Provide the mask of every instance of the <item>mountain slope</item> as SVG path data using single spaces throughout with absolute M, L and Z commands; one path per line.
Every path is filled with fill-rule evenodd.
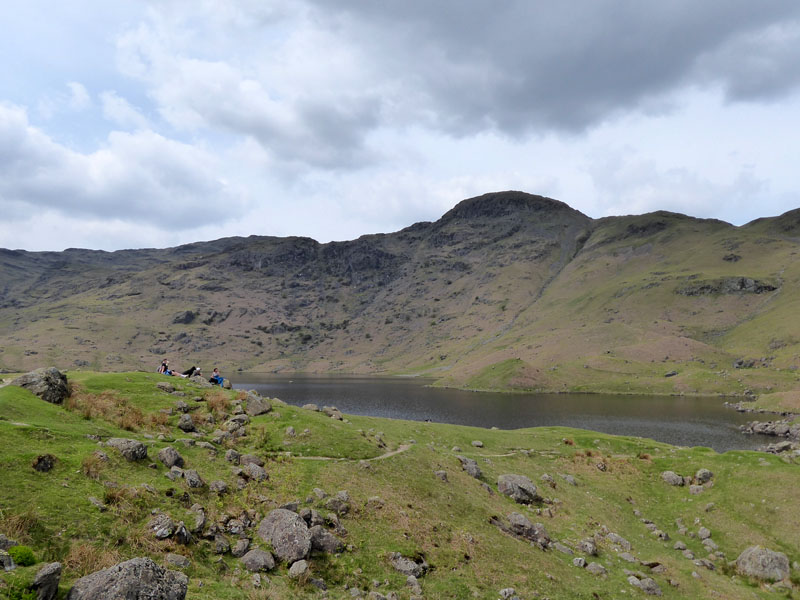
M 795 389 L 800 351 L 800 325 L 795 318 L 800 300 L 800 268 L 796 260 L 800 230 L 798 210 L 741 227 L 664 212 L 593 220 L 559 201 L 517 192 L 500 192 L 465 200 L 434 223 L 419 223 L 392 234 L 368 235 L 352 241 L 321 244 L 308 238 L 236 237 L 163 250 L 32 252 L 0 250 L 0 368 L 19 371 L 46 363 L 101 369 L 154 369 L 165 355 L 182 369 L 194 364 L 255 371 L 292 370 L 412 373 L 438 376 L 443 384 L 486 389 L 527 389 L 681 393 L 759 393 Z

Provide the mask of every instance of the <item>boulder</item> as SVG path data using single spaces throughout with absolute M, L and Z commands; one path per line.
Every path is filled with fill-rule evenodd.
M 252 417 L 265 414 L 272 410 L 272 406 L 268 399 L 263 398 L 255 393 L 251 391 L 247 392 L 246 401 L 246 414 Z
M 220 495 L 227 493 L 228 489 L 227 483 L 221 480 L 215 480 L 210 483 L 209 486 L 210 491 L 214 492 Z
M 4 571 L 10 571 L 15 569 L 16 565 L 13 560 L 11 556 L 4 550 L 0 550 L 0 568 Z
M 713 474 L 709 469 L 701 468 L 696 472 L 695 477 L 695 482 L 701 485 L 709 481 L 713 478 Z
M 251 464 L 255 464 L 261 467 L 263 467 L 265 463 L 261 458 L 255 455 L 249 454 L 246 454 L 239 456 L 239 464 L 244 465 Z
M 341 412 L 334 406 L 323 406 L 322 411 L 323 413 L 332 418 L 338 420 L 343 420 L 343 416 Z
M 606 535 L 606 539 L 611 543 L 625 550 L 626 551 L 630 551 L 632 546 L 630 542 L 621 536 L 615 533 L 611 532 Z
M 188 579 L 183 573 L 164 569 L 148 558 L 135 558 L 86 576 L 77 580 L 67 596 L 67 600 L 127 600 L 136 599 L 159 600 L 184 600 L 187 591 Z
M 270 553 L 260 549 L 253 549 L 246 553 L 241 559 L 242 564 L 244 565 L 246 569 L 252 572 L 256 572 L 269 571 L 275 568 L 275 562 L 274 557 Z
M 6 551 L 10 548 L 14 546 L 18 545 L 18 542 L 10 539 L 3 534 L 0 534 L 0 551 Z
M 299 560 L 292 564 L 288 571 L 288 575 L 290 579 L 294 579 L 298 580 L 308 575 L 310 570 L 308 562 L 305 560 Z
M 318 412 L 320 410 L 317 404 L 311 403 L 309 403 L 302 406 L 303 409 Z
M 57 461 L 56 457 L 51 454 L 43 454 L 45 455 L 40 455 L 35 458 L 32 464 L 33 469 L 40 472 L 47 472 L 51 471 L 54 467 Z
M 423 557 L 416 560 L 403 556 L 398 551 L 390 554 L 389 558 L 391 566 L 400 573 L 407 576 L 413 576 L 418 578 L 425 574 L 430 567 Z
M 586 570 L 590 573 L 597 576 L 601 576 L 606 575 L 607 571 L 604 566 L 596 562 L 591 562 L 587 565 Z
M 175 530 L 175 525 L 171 518 L 167 515 L 159 512 L 148 524 L 148 528 L 152 531 L 155 538 L 161 540 L 166 539 L 172 536 Z
M 106 442 L 106 446 L 117 449 L 123 456 L 125 458 L 130 461 L 143 460 L 147 458 L 147 447 L 141 442 L 136 440 L 124 438 L 111 438 Z
M 268 479 L 268 475 L 264 468 L 254 463 L 247 463 L 244 467 L 243 471 L 246 477 L 249 479 L 257 481 L 264 481 Z
M 662 480 L 668 484 L 674 486 L 684 486 L 684 481 L 683 477 L 679 475 L 672 471 L 665 471 L 661 473 Z
M 14 379 L 10 384 L 16 386 L 23 387 L 45 401 L 54 404 L 61 404 L 69 395 L 69 388 L 66 376 L 57 369 L 53 367 L 47 368 L 40 368 Z
M 158 459 L 168 468 L 175 466 L 182 468 L 184 465 L 184 458 L 172 447 L 168 446 L 160 450 L 158 454 Z
M 169 566 L 184 569 L 191 567 L 191 561 L 186 557 L 182 555 L 173 553 L 168 553 L 165 558 L 165 561 Z
M 163 381 L 156 383 L 156 387 L 160 390 L 166 393 L 171 393 L 177 390 L 172 384 L 168 382 Z
M 216 387 L 202 376 L 200 375 L 194 375 L 188 380 L 199 387 L 206 388 L 211 388 Z M 203 398 L 199 398 L 199 401 L 203 401 Z
M 461 462 L 463 470 L 467 472 L 471 476 L 477 479 L 482 478 L 482 473 L 476 461 L 472 459 L 463 456 L 457 455 L 456 458 Z
M 248 552 L 250 544 L 250 540 L 247 538 L 240 538 L 235 544 L 232 549 L 231 552 L 234 557 L 241 558 Z
M 509 515 L 510 528 L 512 532 L 519 536 L 529 540 L 544 550 L 550 544 L 550 537 L 542 523 L 532 524 L 524 515 L 514 512 Z
M 744 575 L 764 580 L 771 580 L 776 581 L 788 578 L 790 574 L 790 569 L 788 557 L 783 553 L 772 551 L 766 548 L 759 546 L 751 546 L 744 550 L 736 560 L 736 567 L 738 572 Z
M 498 477 L 498 491 L 501 493 L 510 497 L 520 504 L 529 504 L 540 499 L 537 488 L 529 478 L 521 475 L 513 474 L 505 474 Z
M 336 553 L 341 552 L 344 548 L 344 543 L 337 537 L 319 525 L 314 525 L 309 530 L 311 537 L 311 550 L 326 553 Z
M 436 470 L 438 471 L 434 471 L 434 475 L 442 481 L 446 483 L 448 482 L 447 472 L 443 470 Z
M 184 470 L 184 478 L 187 484 L 191 488 L 201 488 L 206 484 L 203 480 L 199 475 L 196 470 L 190 470 Z
M 193 432 L 196 428 L 191 415 L 187 414 L 182 414 L 178 422 L 177 427 L 185 432 Z
M 258 534 L 263 540 L 271 545 L 278 559 L 290 563 L 307 557 L 311 549 L 311 535 L 305 521 L 296 513 L 283 509 L 274 509 L 261 522 L 258 529 Z
M 61 563 L 56 562 L 47 564 L 38 570 L 33 582 L 32 588 L 37 594 L 37 600 L 54 600 L 58 591 L 62 567 Z
M 579 542 L 578 549 L 582 552 L 590 556 L 598 556 L 598 549 L 594 539 L 592 538 L 587 538 Z

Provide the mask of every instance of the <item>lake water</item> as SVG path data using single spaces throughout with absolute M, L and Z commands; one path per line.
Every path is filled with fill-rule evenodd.
M 511 429 L 541 426 L 567 426 L 620 435 L 639 436 L 681 446 L 708 446 L 720 452 L 732 449 L 752 449 L 776 440 L 763 436 L 751 436 L 740 433 L 737 426 L 754 419 L 752 415 L 743 414 L 724 406 L 721 398 L 606 395 L 602 394 L 504 394 L 425 387 L 431 381 L 412 378 L 402 378 L 292 374 L 284 375 L 241 373 L 235 376 L 234 388 L 256 390 L 264 396 L 273 397 L 298 406 L 309 403 L 338 407 L 343 413 L 400 419 Z

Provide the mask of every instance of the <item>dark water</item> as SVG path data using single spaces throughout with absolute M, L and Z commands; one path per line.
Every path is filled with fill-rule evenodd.
M 509 429 L 552 425 L 573 427 L 620 435 L 645 437 L 680 446 L 706 446 L 721 452 L 732 449 L 752 449 L 775 440 L 762 436 L 747 436 L 739 432 L 738 425 L 753 419 L 723 405 L 723 400 L 718 398 L 604 395 L 600 394 L 510 394 L 475 392 L 426 387 L 427 380 L 383 377 L 250 374 L 237 374 L 235 378 L 234 388 L 254 389 L 263 395 L 277 398 L 297 406 L 308 403 L 335 406 L 345 413 L 391 418 Z

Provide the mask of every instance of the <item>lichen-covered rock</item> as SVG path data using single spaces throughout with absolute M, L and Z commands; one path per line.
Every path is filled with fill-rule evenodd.
M 123 456 L 125 458 L 130 461 L 143 460 L 147 458 L 147 446 L 141 442 L 136 440 L 124 438 L 111 438 L 106 442 L 106 446 L 117 449 Z
M 3 534 L 0 534 L 0 551 L 6 551 L 10 548 L 14 546 L 18 545 L 18 542 L 10 539 Z
M 187 484 L 190 488 L 202 488 L 205 484 L 205 483 L 196 470 L 189 469 L 184 471 L 183 475 L 185 480 Z
M 288 571 L 288 575 L 290 579 L 300 579 L 308 575 L 310 570 L 308 562 L 305 560 L 299 560 L 292 564 Z
M 269 571 L 275 568 L 275 562 L 274 557 L 270 553 L 260 549 L 253 549 L 246 553 L 241 559 L 242 564 L 244 565 L 246 569 L 252 572 L 256 572 Z
M 479 480 L 482 476 L 482 473 L 476 461 L 472 459 L 463 456 L 457 455 L 456 458 L 461 462 L 463 470 L 467 472 L 471 476 Z
M 77 580 L 67 596 L 67 600 L 184 600 L 187 591 L 188 579 L 184 574 L 161 567 L 148 558 L 135 558 L 86 576 Z
M 37 600 L 54 600 L 58 591 L 58 586 L 60 581 L 62 566 L 60 562 L 53 562 L 45 565 L 39 569 L 33 581 L 32 588 L 37 594 Z
M 246 401 L 246 412 L 251 418 L 259 415 L 265 414 L 272 410 L 272 405 L 268 400 L 258 395 L 254 392 L 247 392 Z
M 190 414 L 182 414 L 178 422 L 177 427 L 185 432 L 193 432 L 196 428 L 193 420 Z
M 550 537 L 543 524 L 539 523 L 533 524 L 523 515 L 519 513 L 513 512 L 509 515 L 510 528 L 515 534 L 520 536 L 533 542 L 542 549 L 547 548 L 550 542 Z
M 69 395 L 69 389 L 67 377 L 57 369 L 53 367 L 47 368 L 40 368 L 14 379 L 10 384 L 26 389 L 45 401 L 54 404 L 61 404 Z
M 521 475 L 513 474 L 505 474 L 498 477 L 498 491 L 501 493 L 510 497 L 520 504 L 529 504 L 540 499 L 537 488 L 529 478 Z
M 256 481 L 265 481 L 268 479 L 268 475 L 264 468 L 254 463 L 248 463 L 243 467 L 243 472 L 247 478 Z
M 397 552 L 393 552 L 389 557 L 390 563 L 393 568 L 402 574 L 408 576 L 413 576 L 418 578 L 424 575 L 430 567 L 423 557 L 415 560 L 404 556 Z
M 684 478 L 676 473 L 668 470 L 661 473 L 662 480 L 668 484 L 674 486 L 684 486 Z
M 181 468 L 184 466 L 184 458 L 172 447 L 168 446 L 159 451 L 158 458 L 168 469 L 174 466 Z
M 313 551 L 328 553 L 336 553 L 341 552 L 344 548 L 344 543 L 337 537 L 319 525 L 311 526 L 309 531 L 311 536 L 311 547 Z
M 706 483 L 710 481 L 713 477 L 713 473 L 709 470 L 704 468 L 700 468 L 696 473 L 694 478 L 696 483 L 701 485 Z
M 161 540 L 166 539 L 172 536 L 175 530 L 175 525 L 171 518 L 167 515 L 159 512 L 148 524 L 148 528 L 153 532 L 155 538 Z
M 736 566 L 738 571 L 744 575 L 764 580 L 781 580 L 789 577 L 790 573 L 789 561 L 787 556 L 782 553 L 773 551 L 760 546 L 751 546 L 744 550 L 736 560 Z
M 284 509 L 275 509 L 268 514 L 259 525 L 258 534 L 263 540 L 271 545 L 278 559 L 290 563 L 307 557 L 311 549 L 311 534 L 305 522 L 297 513 Z

